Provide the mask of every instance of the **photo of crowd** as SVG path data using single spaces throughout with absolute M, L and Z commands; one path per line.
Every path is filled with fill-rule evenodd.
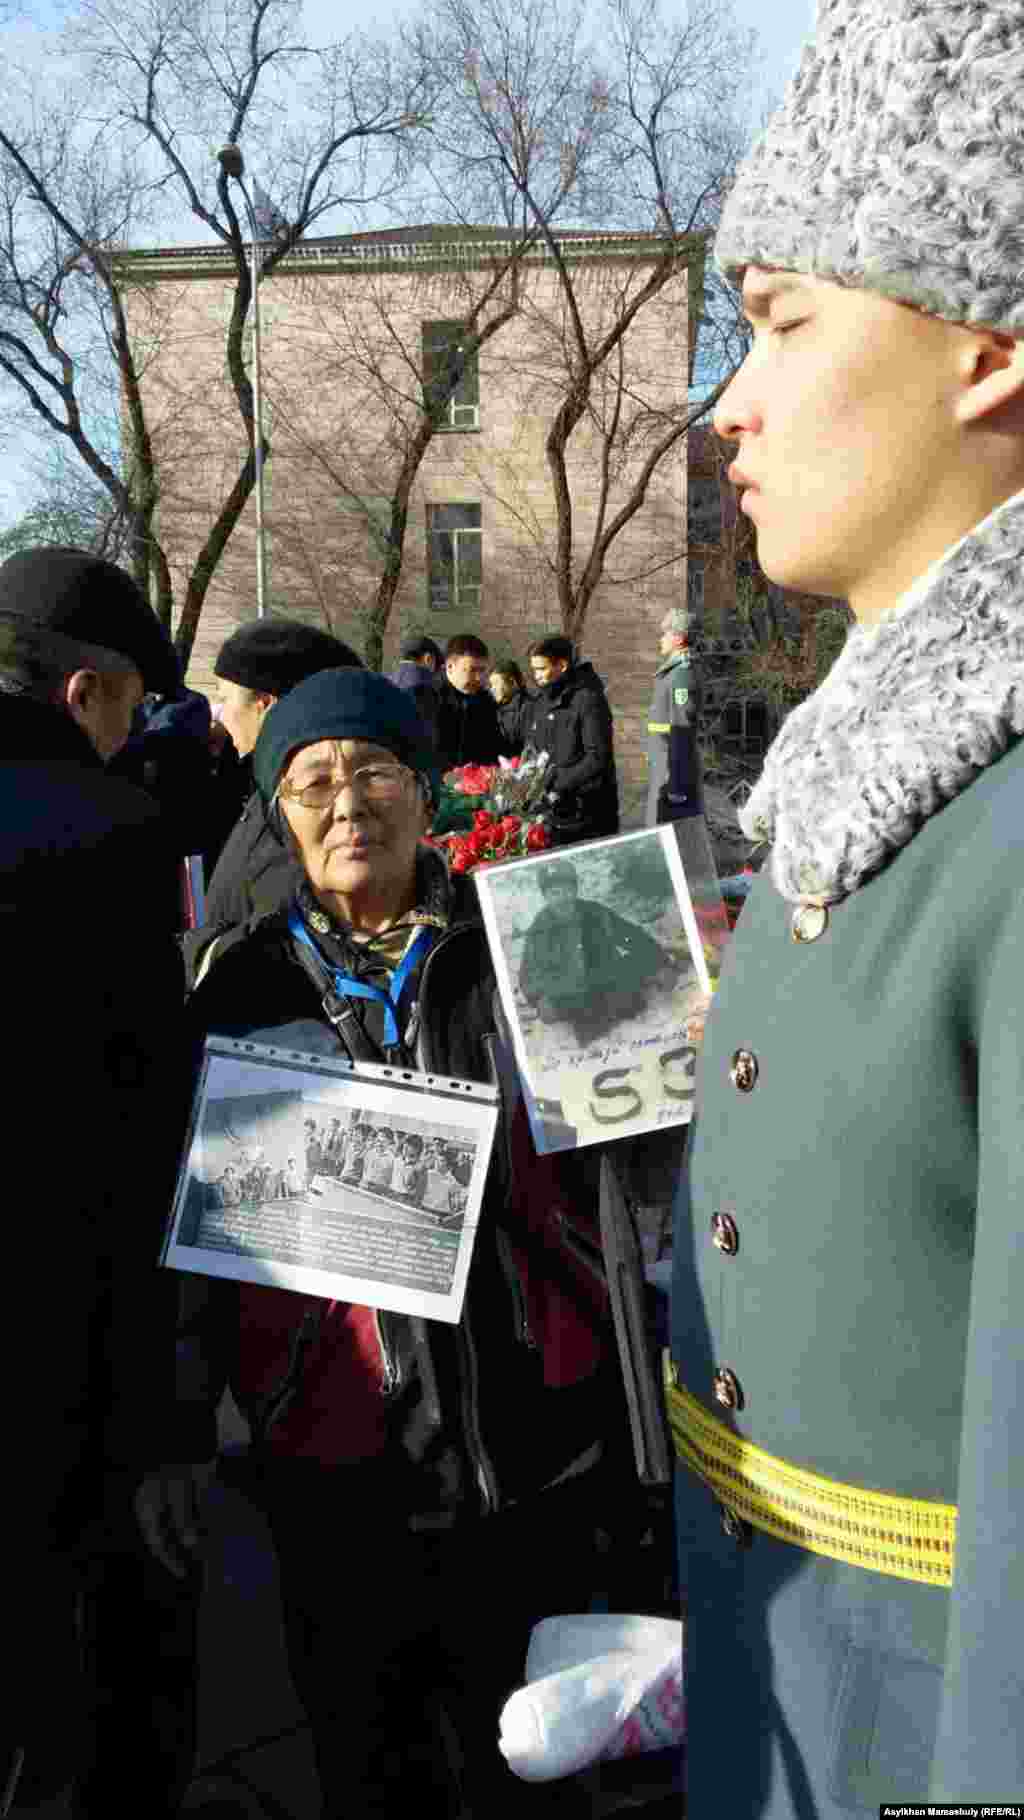
M 283 1129 L 264 1101 L 261 1142 L 230 1141 L 237 1114 L 230 1102 L 220 1102 L 217 1135 L 208 1130 L 208 1168 L 201 1188 L 202 1211 L 249 1209 L 290 1202 L 337 1204 L 339 1189 L 347 1189 L 427 1217 L 432 1224 L 451 1230 L 459 1229 L 465 1216 L 476 1149 L 465 1139 L 453 1140 L 425 1124 L 421 1131 L 409 1128 L 411 1123 L 354 1109 L 348 1116 L 311 1114 L 296 1096 L 266 1096 L 287 1099 L 290 1117 Z

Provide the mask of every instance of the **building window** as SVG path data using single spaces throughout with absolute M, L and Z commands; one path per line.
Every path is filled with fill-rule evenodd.
M 427 505 L 427 555 L 429 602 L 432 609 L 438 611 L 479 609 L 482 574 L 482 549 L 481 506 L 467 504 Z
M 475 349 L 467 356 L 464 349 L 464 324 L 456 321 L 431 321 L 422 323 L 422 358 L 424 406 L 438 429 L 464 430 L 479 428 L 479 378 L 477 353 Z
M 690 472 L 688 479 L 687 513 L 688 517 L 688 543 L 691 549 L 695 546 L 714 546 L 720 543 L 722 532 L 722 502 L 717 476 Z

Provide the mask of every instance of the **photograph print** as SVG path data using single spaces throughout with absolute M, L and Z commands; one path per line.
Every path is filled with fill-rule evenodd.
M 172 1267 L 287 1287 L 327 1297 L 457 1321 L 476 1228 L 496 1114 L 490 1090 L 460 1086 L 457 1093 L 409 1087 L 383 1070 L 368 1070 L 211 1037 L 194 1107 L 192 1134 L 180 1179 L 163 1261 Z
M 685 1038 L 684 1023 L 711 985 L 677 841 L 668 826 L 556 851 L 475 874 L 536 1147 L 541 1152 L 579 1147 L 687 1122 L 692 1117 L 695 1051 Z

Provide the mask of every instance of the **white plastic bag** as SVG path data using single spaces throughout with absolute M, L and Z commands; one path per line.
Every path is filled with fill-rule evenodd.
M 570 1775 L 592 1763 L 681 1744 L 683 1735 L 682 1663 L 682 1622 L 650 1617 L 588 1614 L 543 1620 L 533 1630 L 526 1665 L 527 1685 L 509 1697 L 501 1716 L 500 1748 L 514 1773 L 525 1780 L 545 1781 Z

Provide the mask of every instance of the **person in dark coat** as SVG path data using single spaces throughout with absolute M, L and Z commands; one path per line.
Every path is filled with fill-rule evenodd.
M 129 575 L 73 547 L 42 547 L 16 555 L 0 567 L 0 906 L 5 936 L 5 1311 L 0 1327 L 0 1372 L 4 1386 L 4 1548 L 0 1603 L 6 1672 L 0 1722 L 0 1790 L 20 1760 L 19 1801 L 30 1803 L 76 1777 L 75 1813 L 93 1820 L 119 1811 L 175 1812 L 191 1765 L 192 1708 L 186 1700 L 172 1734 L 162 1732 L 150 1690 L 173 1675 L 178 1585 L 143 1549 L 132 1512 L 133 1489 L 148 1470 L 180 1457 L 169 1420 L 176 1295 L 155 1267 L 179 1150 L 183 973 L 176 941 L 176 859 L 152 799 L 106 770 L 129 736 L 134 710 L 146 692 L 174 695 L 181 679 L 173 647 Z M 46 1108 L 54 1107 L 61 1141 L 40 1146 L 24 1139 L 50 1124 Z M 80 1653 L 73 1650 L 75 1605 L 84 1612 Z
M 136 712 L 129 740 L 108 767 L 110 775 L 122 777 L 144 789 L 161 807 L 169 837 L 180 859 L 195 854 L 203 860 L 204 879 L 209 879 L 242 805 L 229 780 L 226 785 L 213 741 L 210 703 L 204 694 L 182 687 L 174 697 L 148 695 Z
M 434 681 L 441 673 L 444 663 L 443 653 L 435 641 L 425 635 L 417 635 L 404 641 L 400 650 L 400 662 L 389 678 L 396 686 L 410 693 L 432 740 L 436 744 L 438 696 Z
M 506 660 L 491 667 L 488 686 L 497 709 L 499 727 L 508 756 L 516 756 L 521 752 L 525 743 L 526 716 L 531 700 L 526 688 L 525 679 L 519 665 L 512 660 Z
M 361 660 L 348 645 L 320 629 L 287 619 L 266 617 L 239 628 L 223 643 L 213 669 L 220 681 L 223 701 L 222 720 L 248 773 L 250 786 L 242 813 L 221 854 L 207 890 L 206 919 L 201 928 L 185 936 L 184 947 L 190 983 L 196 979 L 212 943 L 227 930 L 269 910 L 286 898 L 292 885 L 293 863 L 268 822 L 259 794 L 251 786 L 251 755 L 264 720 L 274 704 L 308 676 L 341 665 L 362 667 Z
M 719 274 L 741 288 L 754 345 L 715 408 L 716 435 L 740 446 L 733 470 L 766 576 L 787 590 L 847 599 L 856 621 L 824 683 L 786 718 L 740 820 L 748 837 L 771 847 L 726 952 L 701 1054 L 691 1175 L 675 1206 L 670 1411 L 679 1457 L 677 1512 L 686 1613 L 687 1810 L 767 1820 L 842 1820 L 889 1811 L 964 1812 L 1024 1795 L 1024 1245 L 1024 821 L 1024 267 L 1004 250 L 1024 235 L 1022 0 L 947 9 L 829 0 L 786 95 L 726 197 L 714 252 Z
M 548 801 L 545 817 L 553 846 L 617 833 L 619 828 L 618 788 L 612 718 L 603 683 L 588 662 L 576 662 L 571 640 L 553 634 L 533 644 L 528 655 L 538 694 L 523 715 L 523 735 L 540 751 L 546 751 L 550 761 L 545 781 Z
M 494 764 L 500 756 L 508 756 L 498 721 L 496 704 L 486 688 L 489 655 L 487 645 L 475 634 L 459 634 L 450 639 L 446 647 L 444 673 L 437 678 L 434 686 L 437 698 L 436 725 L 437 762 L 442 772 L 468 764 Z
M 257 1431 L 253 1490 L 267 1511 L 278 1555 L 290 1670 L 312 1726 L 326 1819 L 393 1814 L 414 1806 L 448 1812 L 429 1767 L 434 1697 L 441 1695 L 463 1755 L 460 1800 L 476 1814 L 536 1814 L 539 1791 L 514 1779 L 497 1749 L 498 1719 L 506 1694 L 520 1680 L 532 1621 L 557 1609 L 587 1610 L 594 1571 L 594 1530 L 604 1507 L 603 1448 L 622 1416 L 603 1279 L 579 1259 L 597 1238 L 596 1209 L 559 1159 L 536 1158 L 520 1101 L 502 1102 L 503 1128 L 484 1197 L 462 1315 L 456 1324 L 257 1286 L 189 1280 L 196 1297 L 187 1383 L 212 1412 L 228 1378 Z M 226 939 L 189 1004 L 197 1045 L 208 1031 L 450 1079 L 487 1081 L 500 1033 L 495 1022 L 495 977 L 472 881 L 452 878 L 438 853 L 423 843 L 437 781 L 432 752 L 410 699 L 378 674 L 339 669 L 307 680 L 268 717 L 254 755 L 258 787 L 302 855 L 303 873 L 290 904 Z M 558 1787 L 558 1812 L 590 1811 L 585 1790 Z M 372 1123 L 351 1130 L 346 1176 Z
M 579 1046 L 595 1041 L 621 1019 L 641 1013 L 650 994 L 674 980 L 673 958 L 647 932 L 602 904 L 579 896 L 579 882 L 573 861 L 560 859 L 538 867 L 536 877 L 546 903 L 526 932 L 519 974 L 520 991 L 544 1023 L 562 1019 L 572 1024 Z

